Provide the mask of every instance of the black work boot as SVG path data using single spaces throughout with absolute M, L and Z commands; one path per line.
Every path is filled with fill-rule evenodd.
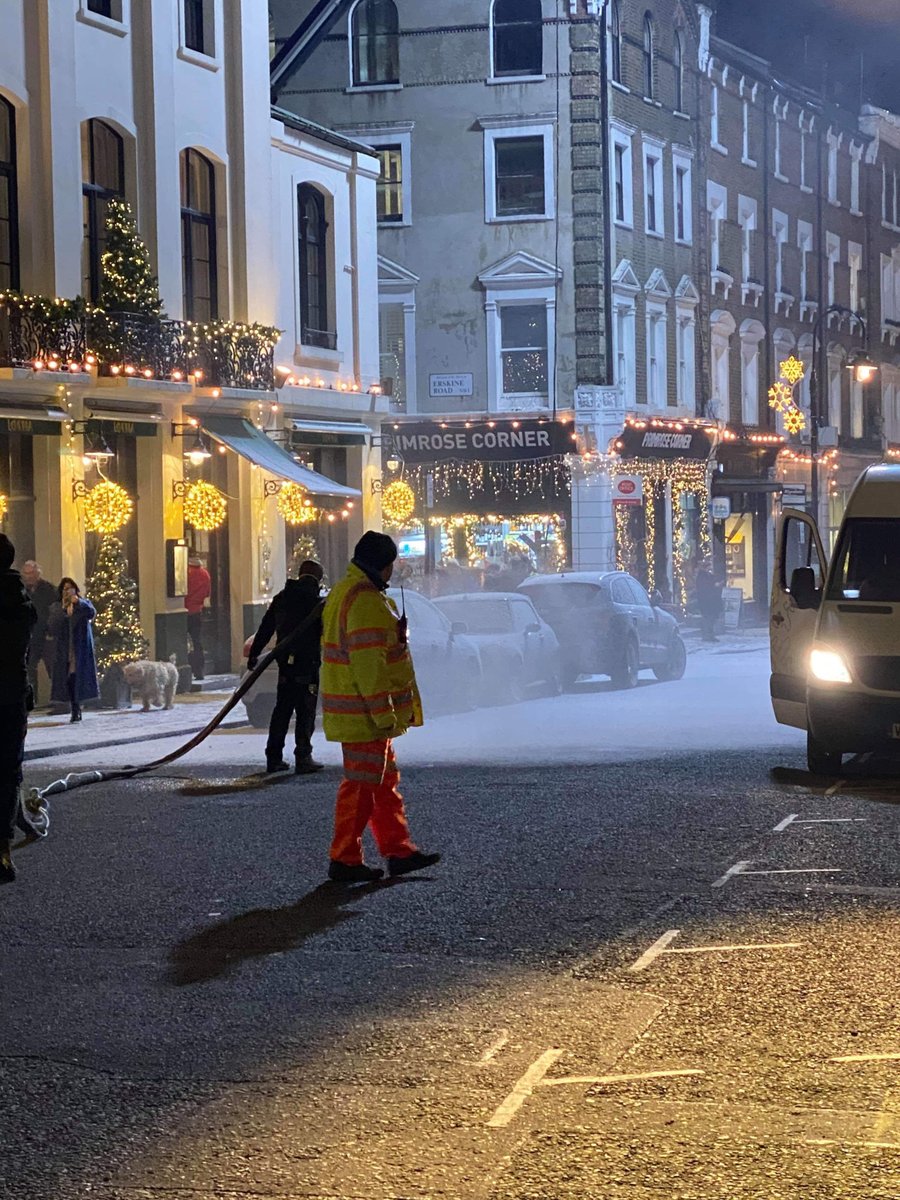
M 412 872 L 424 869 L 439 862 L 441 857 L 439 853 L 426 854 L 419 851 L 416 851 L 409 855 L 401 857 L 391 857 L 387 859 L 389 877 L 394 878 Z
M 315 760 L 311 756 L 306 758 L 296 759 L 295 774 L 300 775 L 316 773 L 325 769 L 325 765 Z
M 13 864 L 10 851 L 10 845 L 8 840 L 0 841 L 0 884 L 15 882 L 16 870 Z
M 290 766 L 288 762 L 282 759 L 278 760 L 268 760 L 267 762 L 266 769 L 267 773 L 273 773 L 286 772 L 290 770 Z
M 329 867 L 328 876 L 332 882 L 341 883 L 362 883 L 373 882 L 381 879 L 384 874 L 382 869 L 369 867 L 364 864 L 352 865 L 345 864 L 336 860 L 331 860 Z

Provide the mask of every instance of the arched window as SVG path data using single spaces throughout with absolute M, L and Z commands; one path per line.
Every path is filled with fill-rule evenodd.
M 19 274 L 17 194 L 16 135 L 15 108 L 5 99 L 0 96 L 0 288 L 19 288 Z
M 651 14 L 647 12 L 644 17 L 643 50 L 644 96 L 650 99 L 654 98 L 654 38 L 653 19 Z
M 541 0 L 494 0 L 492 13 L 493 35 L 493 73 L 494 77 L 540 75 L 542 71 L 542 11 Z
M 215 177 L 213 163 L 193 148 L 181 151 L 180 164 L 183 284 L 183 314 L 185 319 L 204 322 L 218 317 L 218 301 L 216 239 Z
M 680 30 L 676 30 L 675 35 L 673 56 L 675 75 L 675 111 L 684 112 L 684 57 L 683 38 Z
M 101 120 L 92 119 L 83 123 L 81 129 L 82 142 L 83 243 L 82 276 L 84 294 L 95 303 L 100 299 L 101 261 L 106 242 L 105 225 L 109 200 L 124 195 L 124 140 L 114 129 Z
M 395 84 L 399 82 L 399 22 L 395 0 L 358 0 L 351 17 L 352 71 L 352 81 L 354 86 L 385 84 Z
M 336 334 L 329 330 L 328 226 L 324 196 L 313 185 L 301 184 L 297 190 L 299 253 L 301 333 L 301 344 L 328 349 L 336 349 Z
M 610 71 L 612 80 L 618 83 L 622 83 L 622 48 L 621 25 L 621 12 L 619 0 L 611 0 L 609 11 L 610 57 Z

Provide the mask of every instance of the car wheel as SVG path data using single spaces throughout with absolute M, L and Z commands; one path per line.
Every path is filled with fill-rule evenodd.
M 255 697 L 245 702 L 248 717 L 252 727 L 260 729 L 267 729 L 269 725 L 274 708 L 274 699 L 268 699 L 264 697 Z
M 828 750 L 808 732 L 807 737 L 807 762 L 810 773 L 820 776 L 835 776 L 840 773 L 843 756 L 841 751 Z
M 522 668 L 518 667 L 511 670 L 509 677 L 505 685 L 505 698 L 508 703 L 519 703 L 525 700 L 527 696 L 527 689 L 524 680 Z
M 558 696 L 565 690 L 565 686 L 562 671 L 557 665 L 550 668 L 549 677 L 546 684 L 546 695 L 551 696 Z
M 638 646 L 634 638 L 629 638 L 625 643 L 620 662 L 611 674 L 613 685 L 618 689 L 630 689 L 637 686 L 640 666 Z
M 685 673 L 687 659 L 685 645 L 679 634 L 676 633 L 670 645 L 668 656 L 665 665 L 653 668 L 656 678 L 661 681 L 674 681 L 682 678 Z

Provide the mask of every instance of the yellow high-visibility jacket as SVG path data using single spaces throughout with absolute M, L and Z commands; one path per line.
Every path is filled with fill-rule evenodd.
M 351 564 L 345 577 L 330 592 L 323 612 L 323 661 L 320 682 L 325 737 L 330 741 L 360 743 L 396 737 L 424 721 L 409 648 L 400 639 L 398 627 L 399 614 L 392 601 L 357 567 Z

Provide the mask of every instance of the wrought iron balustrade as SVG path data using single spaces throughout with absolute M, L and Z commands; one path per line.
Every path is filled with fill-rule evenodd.
M 303 345 L 335 351 L 337 347 L 337 335 L 335 331 L 318 330 L 305 325 L 301 332 L 301 341 Z
M 26 367 L 54 362 L 63 370 L 70 364 L 84 365 L 88 351 L 86 309 L 76 302 L 56 302 L 38 300 L 33 303 L 0 302 L 0 365 L 10 367 Z

